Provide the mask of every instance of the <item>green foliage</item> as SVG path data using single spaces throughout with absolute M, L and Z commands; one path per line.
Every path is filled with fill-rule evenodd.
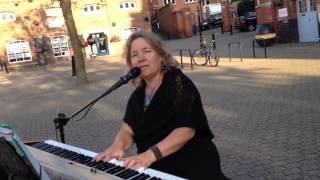
M 240 0 L 239 4 L 238 2 L 238 7 L 237 12 L 238 16 L 240 16 L 244 15 L 245 12 L 254 11 L 255 11 L 255 5 L 254 1 L 248 0 Z

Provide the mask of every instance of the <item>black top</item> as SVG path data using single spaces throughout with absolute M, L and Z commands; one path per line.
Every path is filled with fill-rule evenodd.
M 193 82 L 178 69 L 172 69 L 165 72 L 162 83 L 154 95 L 147 109 L 144 111 L 145 86 L 138 87 L 132 94 L 128 102 L 125 115 L 124 120 L 132 129 L 134 134 L 133 138 L 136 144 L 138 153 L 142 153 L 148 149 L 153 145 L 158 143 L 171 133 L 175 129 L 179 127 L 190 127 L 196 130 L 195 136 L 181 149 L 175 153 L 152 164 L 151 168 L 156 169 L 190 179 L 202 177 L 217 177 L 206 173 L 214 174 L 215 168 L 217 168 L 218 175 L 220 172 L 220 166 L 219 157 L 215 147 L 211 140 L 214 137 L 209 127 L 203 108 L 200 95 Z M 207 168 L 209 172 L 204 172 Z

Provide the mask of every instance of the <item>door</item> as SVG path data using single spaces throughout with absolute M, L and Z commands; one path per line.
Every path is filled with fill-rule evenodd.
M 92 47 L 92 54 L 96 54 L 96 56 L 102 56 L 107 55 L 109 54 L 108 43 L 108 39 L 105 33 L 102 32 L 98 33 L 92 33 L 88 35 L 92 37 L 94 39 L 95 43 Z
M 317 18 L 317 14 L 315 0 L 298 0 L 296 1 L 297 9 L 298 22 L 299 34 L 299 38 L 300 42 L 311 42 L 318 41 L 319 39 L 319 35 Z

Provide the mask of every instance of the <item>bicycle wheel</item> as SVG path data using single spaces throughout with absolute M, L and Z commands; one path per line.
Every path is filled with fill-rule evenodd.
M 214 67 L 218 66 L 219 60 L 219 58 L 217 54 L 216 50 L 211 50 L 210 56 L 209 57 L 209 61 L 210 65 Z
M 196 65 L 200 65 L 201 66 L 206 65 L 207 61 L 206 54 L 207 54 L 205 50 L 203 49 L 199 49 L 195 51 L 193 55 L 193 61 Z

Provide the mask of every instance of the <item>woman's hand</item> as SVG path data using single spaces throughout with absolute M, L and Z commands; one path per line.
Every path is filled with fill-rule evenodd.
M 108 161 L 112 159 L 112 158 L 121 159 L 123 157 L 124 153 L 122 150 L 117 150 L 111 147 L 102 152 L 96 155 L 94 158 L 95 161 Z
M 147 150 L 146 152 L 139 154 L 127 157 L 122 159 L 124 163 L 124 166 L 127 168 L 135 170 L 141 170 L 141 168 L 145 169 L 147 168 L 156 160 L 154 155 L 153 154 L 150 150 Z

